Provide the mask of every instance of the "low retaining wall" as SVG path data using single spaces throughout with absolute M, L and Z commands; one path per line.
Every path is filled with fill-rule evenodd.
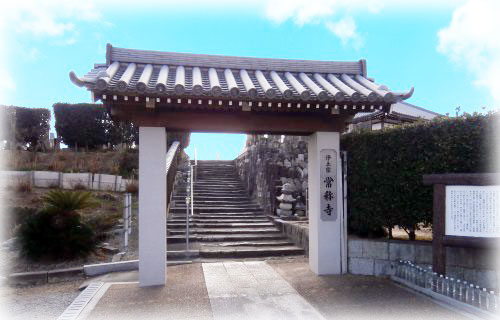
M 364 239 L 349 237 L 348 242 L 348 270 L 350 274 L 365 275 L 388 276 L 393 274 L 394 267 L 399 260 L 408 260 L 422 266 L 432 266 L 432 243 L 428 241 L 413 241 L 378 239 Z M 458 248 L 448 247 L 446 254 L 446 264 L 447 276 L 466 281 L 475 285 L 497 291 L 500 283 L 500 269 L 496 263 L 497 251 L 486 249 Z M 295 221 L 284 221 L 280 219 L 274 219 L 275 223 L 288 238 L 301 247 L 305 248 L 307 255 L 309 242 L 307 223 Z
M 58 187 L 64 189 L 83 189 L 105 191 L 126 191 L 127 185 L 135 181 L 131 179 L 124 179 L 120 176 L 104 174 L 80 173 L 67 173 L 47 171 L 0 171 L 0 179 L 2 180 L 5 187 L 14 187 L 20 183 L 31 183 L 31 185 L 35 187 L 46 188 Z
M 288 239 L 292 240 L 296 245 L 304 249 L 306 256 L 308 256 L 309 244 L 308 246 L 309 241 L 308 234 L 308 225 L 307 221 L 286 221 L 281 219 L 274 216 L 269 217 L 273 220 L 274 224 L 279 228 L 282 233 L 286 235 Z

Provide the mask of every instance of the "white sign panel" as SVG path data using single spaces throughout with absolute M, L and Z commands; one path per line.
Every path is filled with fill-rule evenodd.
M 445 235 L 475 237 L 500 237 L 500 186 L 446 186 L 446 200 Z
M 336 150 L 330 149 L 322 149 L 320 152 L 320 179 L 321 185 L 320 189 L 321 195 L 321 220 L 326 221 L 335 221 L 338 215 L 337 212 L 337 154 Z

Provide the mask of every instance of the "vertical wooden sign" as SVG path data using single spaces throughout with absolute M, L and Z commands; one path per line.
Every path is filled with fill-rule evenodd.
M 321 185 L 320 189 L 321 195 L 321 221 L 336 221 L 338 216 L 337 205 L 337 152 L 333 149 L 322 149 L 320 152 L 320 181 Z

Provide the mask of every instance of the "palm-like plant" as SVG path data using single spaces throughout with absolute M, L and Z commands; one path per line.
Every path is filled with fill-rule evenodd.
M 47 193 L 41 198 L 44 203 L 47 210 L 61 212 L 75 212 L 75 211 L 98 206 L 98 203 L 92 199 L 91 192 L 76 191 L 52 190 Z
M 95 207 L 99 204 L 93 200 L 90 192 L 74 191 L 52 190 L 41 197 L 45 207 L 35 214 L 29 216 L 19 230 L 19 234 L 22 246 L 23 253 L 33 259 L 37 259 L 46 257 L 58 260 L 59 259 L 78 257 L 78 256 L 85 257 L 94 249 L 96 243 L 95 234 L 91 226 L 86 223 L 81 221 L 81 217 L 77 210 Z

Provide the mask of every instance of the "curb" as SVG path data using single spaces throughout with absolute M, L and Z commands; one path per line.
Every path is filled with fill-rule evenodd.
M 85 277 L 84 271 L 83 267 L 77 267 L 73 268 L 59 269 L 54 270 L 42 271 L 15 273 L 9 275 L 6 281 L 10 284 L 19 285 L 24 285 L 43 284 L 60 282 L 72 280 L 77 279 L 84 279 Z
M 139 260 L 129 260 L 127 261 L 114 262 L 108 263 L 104 263 L 88 265 L 84 265 L 82 269 L 86 276 L 96 276 L 113 272 L 133 271 L 139 269 Z M 168 266 L 184 264 L 189 264 L 193 262 L 186 260 L 184 261 L 166 261 Z

